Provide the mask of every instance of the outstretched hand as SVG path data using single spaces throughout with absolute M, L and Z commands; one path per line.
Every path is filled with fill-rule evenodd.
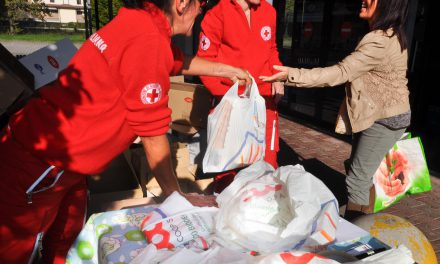
M 287 80 L 288 75 L 289 67 L 284 66 L 274 65 L 273 67 L 274 69 L 279 71 L 279 72 L 274 74 L 271 76 L 260 76 L 259 78 L 264 81 L 267 82 L 283 82 Z

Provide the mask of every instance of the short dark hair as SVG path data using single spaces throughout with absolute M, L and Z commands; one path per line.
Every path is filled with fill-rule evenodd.
M 373 20 L 370 26 L 372 30 L 381 30 L 385 31 L 391 28 L 394 30 L 393 36 L 395 33 L 398 38 L 402 51 L 407 48 L 407 39 L 405 29 L 406 24 L 407 20 L 408 8 L 408 0 L 374 0 L 378 2 L 374 15 Z
M 144 8 L 144 4 L 147 2 L 153 3 L 155 5 L 160 9 L 165 12 L 165 13 L 170 14 L 171 10 L 171 5 L 173 0 L 123 0 L 124 4 L 125 7 L 130 8 Z
M 171 14 L 171 7 L 173 0 L 123 0 L 124 2 L 124 6 L 128 8 L 144 8 L 144 4 L 148 2 L 152 3 L 167 14 Z M 196 0 L 191 0 L 188 2 L 192 3 Z

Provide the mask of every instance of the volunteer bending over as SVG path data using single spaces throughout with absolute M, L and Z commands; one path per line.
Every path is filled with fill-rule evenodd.
M 276 10 L 265 0 L 220 0 L 218 4 L 206 13 L 201 24 L 201 32 L 199 42 L 198 56 L 214 61 L 226 63 L 239 67 L 245 67 L 253 76 L 268 75 L 277 72 L 271 66 L 281 64 L 276 44 Z M 256 79 L 260 94 L 264 97 L 266 104 L 266 144 L 264 160 L 277 169 L 277 153 L 279 149 L 278 122 L 277 104 L 284 93 L 284 84 L 280 82 L 266 83 Z M 214 106 L 219 103 L 221 99 L 233 84 L 229 79 L 202 76 L 201 80 L 214 97 Z M 234 178 L 235 170 L 215 175 L 216 192 L 221 192 Z M 239 93 L 245 91 L 243 86 Z
M 101 173 L 113 158 L 125 150 L 137 136 L 141 137 L 149 165 L 165 195 L 180 189 L 171 164 L 169 144 L 165 134 L 169 128 L 171 111 L 168 107 L 169 76 L 177 73 L 225 77 L 233 81 L 250 82 L 248 74 L 243 70 L 223 64 L 210 62 L 199 58 L 185 58 L 179 50 L 171 46 L 171 35 L 190 34 L 196 17 L 200 12 L 201 3 L 196 0 L 133 0 L 126 3 L 113 20 L 87 40 L 55 82 L 41 89 L 38 96 L 30 100 L 25 107 L 11 118 L 9 124 L 0 134 L 0 171 L 1 175 L 0 194 L 0 263 L 30 263 L 37 253 L 38 243 L 42 238 L 44 263 L 64 263 L 67 252 L 83 225 L 85 213 L 87 192 L 85 175 Z M 186 195 L 189 201 L 200 199 Z
M 343 102 L 348 110 L 341 114 L 348 115 L 350 126 L 353 133 L 353 143 L 346 183 L 348 191 L 348 201 L 344 218 L 352 219 L 363 214 L 373 213 L 375 195 L 370 195 L 370 189 L 373 185 L 372 178 L 379 166 L 386 153 L 402 135 L 410 123 L 410 108 L 406 74 L 407 68 L 407 42 L 405 32 L 405 25 L 408 9 L 408 0 L 363 0 L 359 15 L 361 19 L 368 21 L 371 31 L 363 37 L 353 53 L 346 57 L 336 65 L 324 68 L 302 69 L 274 66 L 280 72 L 270 77 L 260 77 L 266 81 L 286 81 L 287 85 L 298 87 L 323 87 L 339 85 L 347 82 L 346 90 L 347 94 Z

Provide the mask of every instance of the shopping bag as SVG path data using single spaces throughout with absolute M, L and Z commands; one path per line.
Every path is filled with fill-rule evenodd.
M 386 155 L 382 161 L 373 178 L 376 195 L 375 199 L 374 212 L 377 212 L 386 208 L 398 201 L 403 197 L 412 194 L 426 192 L 432 189 L 429 171 L 427 165 L 422 143 L 420 137 L 411 138 L 411 134 L 406 134 L 398 141 Z
M 264 254 L 308 248 L 308 249 L 327 244 L 334 240 L 339 218 L 338 212 L 339 208 L 337 201 L 331 191 L 320 180 L 304 170 L 303 166 L 284 166 L 275 170 L 266 162 L 260 161 L 242 170 L 236 175 L 234 180 L 217 198 L 219 209 L 215 222 L 217 241 L 227 248 L 248 251 L 254 251 Z
M 208 117 L 208 146 L 203 161 L 203 172 L 220 172 L 243 167 L 263 159 L 265 151 L 265 137 L 266 115 L 265 100 L 259 93 L 258 88 L 253 78 L 252 84 L 242 95 L 238 95 L 238 82 L 233 85 L 224 96 L 216 108 Z

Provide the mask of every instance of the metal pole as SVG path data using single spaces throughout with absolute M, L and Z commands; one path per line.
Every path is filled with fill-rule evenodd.
M 92 21 L 91 8 L 91 4 L 90 0 L 85 0 L 85 1 L 87 4 L 87 9 L 88 25 L 88 38 L 92 33 Z
M 84 0 L 83 3 L 83 11 L 85 22 L 85 39 L 88 39 L 89 35 L 90 37 L 90 32 L 88 30 L 88 24 L 90 23 L 88 19 L 88 11 L 86 1 Z
M 113 18 L 113 9 L 112 0 L 108 0 L 108 18 L 110 22 Z
M 94 12 L 95 14 L 96 30 L 99 30 L 100 26 L 99 13 L 98 7 L 99 8 L 98 0 L 94 0 L 94 6 L 95 8 Z

